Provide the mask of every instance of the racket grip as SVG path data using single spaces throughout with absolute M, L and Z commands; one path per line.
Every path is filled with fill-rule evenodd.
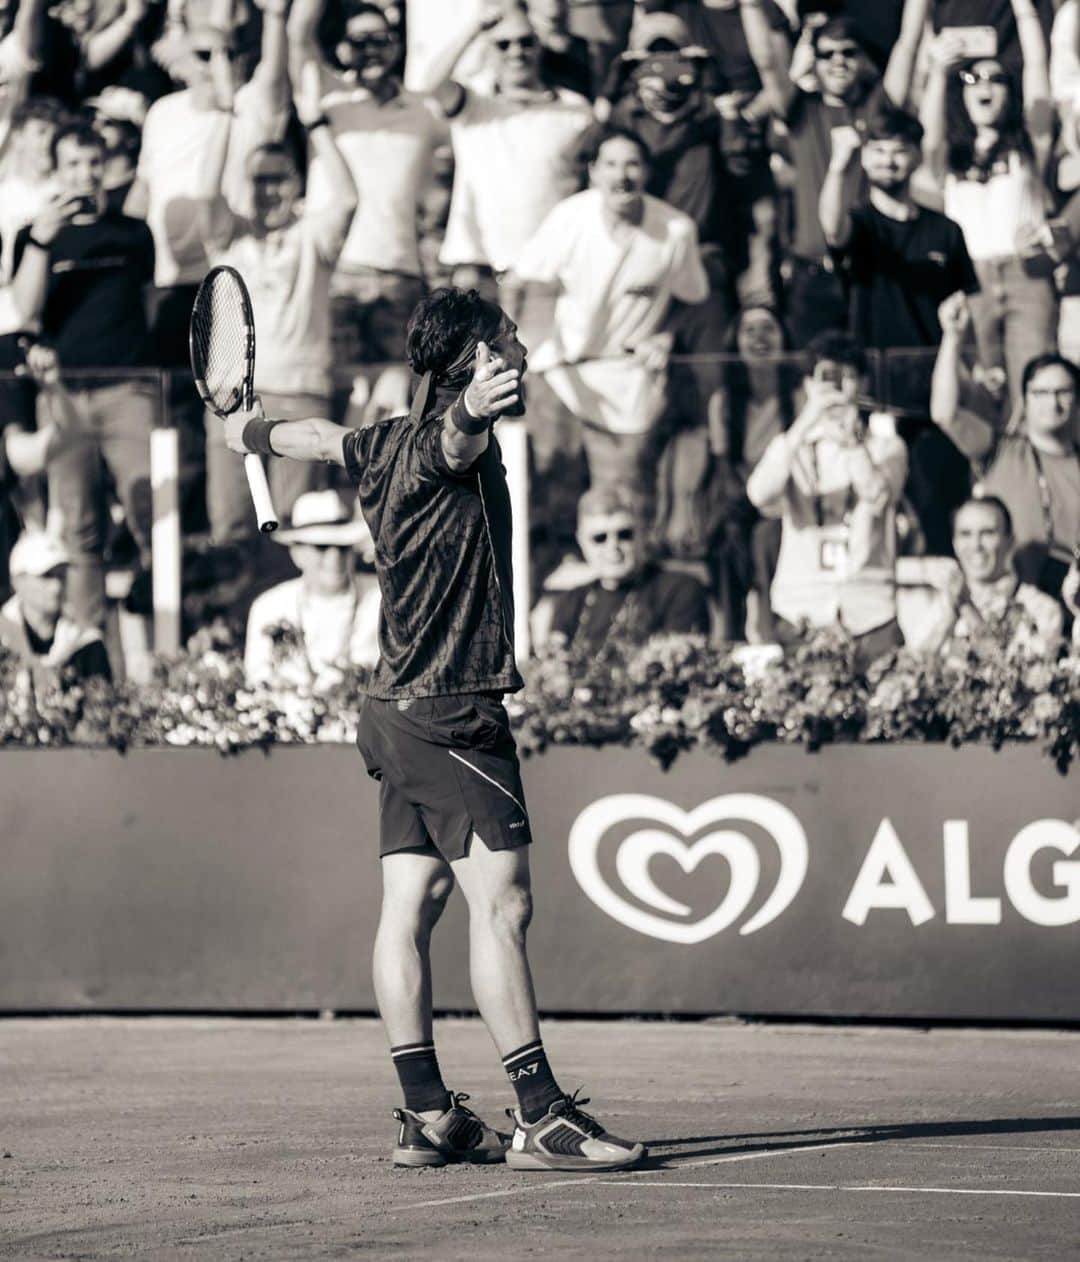
M 275 531 L 279 524 L 272 500 L 264 468 L 260 457 L 254 453 L 248 453 L 244 458 L 244 467 L 257 518 L 260 531 L 266 534 Z

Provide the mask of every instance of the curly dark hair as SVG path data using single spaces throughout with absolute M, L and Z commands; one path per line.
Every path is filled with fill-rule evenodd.
M 977 162 L 975 146 L 976 130 L 964 104 L 961 74 L 983 59 L 975 59 L 960 64 L 949 76 L 946 93 L 946 105 L 947 167 L 953 174 L 962 175 L 978 164 L 987 169 L 999 158 L 1015 151 L 1027 159 L 1033 159 L 1034 152 L 1024 119 L 1022 93 L 1015 77 L 1007 67 L 1002 66 L 1002 72 L 1008 80 L 1008 96 L 1003 116 L 997 129 L 998 138 L 991 150 Z
M 480 341 L 490 341 L 496 337 L 503 323 L 504 314 L 496 304 L 483 298 L 476 289 L 437 288 L 418 303 L 409 319 L 406 332 L 406 356 L 413 371 L 421 375 L 430 371 L 438 381 L 455 385 L 462 372 L 456 371 L 464 355 Z M 471 372 L 471 362 L 464 366 L 465 379 Z

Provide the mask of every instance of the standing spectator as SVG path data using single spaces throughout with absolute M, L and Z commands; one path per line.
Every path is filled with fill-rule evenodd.
M 901 33 L 881 79 L 858 41 L 858 29 L 851 20 L 838 16 L 810 29 L 802 48 L 811 53 L 819 90 L 808 92 L 795 85 L 796 59 L 790 72 L 772 52 L 768 27 L 757 0 L 740 0 L 746 36 L 774 111 L 786 129 L 794 171 L 794 234 L 787 300 L 787 320 L 796 346 L 804 346 L 822 329 L 847 327 L 847 301 L 820 223 L 818 199 L 830 163 L 832 131 L 847 126 L 859 131 L 886 100 L 902 107 L 910 96 L 915 59 L 931 0 L 906 0 Z M 847 201 L 857 203 L 865 191 L 863 172 L 854 167 L 848 174 Z
M 0 122 L 0 154 L 7 146 L 15 109 L 28 97 L 34 72 L 40 69 L 44 35 L 46 0 L 21 0 L 16 4 L 9 5 L 0 20 Z
M 554 603 L 549 632 L 563 636 L 575 651 L 593 657 L 611 643 L 641 644 L 652 635 L 668 632 L 707 635 L 709 630 L 709 610 L 704 587 L 688 574 L 663 570 L 649 562 L 643 504 L 628 488 L 612 487 L 589 489 L 581 499 L 578 510 L 578 542 L 592 577 L 590 582 L 559 594 Z
M 77 200 L 78 214 L 63 224 L 48 210 L 17 235 L 15 254 L 16 290 L 27 295 L 24 307 L 55 347 L 64 370 L 94 367 L 111 371 L 72 392 L 84 418 L 87 435 L 56 460 L 50 470 L 50 502 L 62 511 L 64 540 L 72 556 L 70 601 L 78 621 L 91 627 L 105 625 L 103 554 L 107 513 L 101 482 L 101 462 L 108 467 L 144 562 L 148 564 L 151 526 L 149 440 L 156 409 L 156 391 L 150 383 L 126 381 L 127 371 L 147 363 L 148 339 L 145 304 L 154 269 L 154 242 L 146 223 L 107 209 L 103 186 L 105 147 L 102 138 L 89 124 L 75 121 L 58 129 L 53 146 L 57 180 L 64 193 Z
M 955 292 L 976 293 L 979 284 L 959 226 L 942 214 L 918 205 L 911 196 L 910 180 L 920 161 L 921 124 L 909 114 L 884 106 L 867 123 L 863 136 L 853 127 L 837 128 L 832 134 L 832 154 L 820 198 L 821 223 L 827 243 L 839 259 L 850 296 L 850 326 L 864 346 L 881 350 L 937 346 L 942 335 L 937 312 L 945 298 Z M 870 196 L 861 205 L 850 202 L 848 173 L 859 153 Z
M 55 190 L 53 175 L 52 143 L 57 127 L 64 118 L 64 111 L 58 102 L 49 98 L 31 97 L 16 108 L 12 117 L 11 132 L 0 178 L 0 279 L 5 281 L 11 278 L 15 239 L 19 230 L 35 218 Z
M 283 582 L 262 593 L 252 604 L 247 625 L 244 660 L 246 676 L 251 683 L 269 682 L 317 689 L 335 683 L 347 666 L 373 667 L 378 658 L 379 587 L 373 580 L 361 585 L 354 571 L 355 547 L 364 544 L 371 548 L 371 536 L 362 518 L 351 515 L 335 491 L 307 492 L 293 506 L 290 528 L 274 534 L 275 541 L 286 545 L 301 577 Z M 295 631 L 296 643 L 275 653 L 273 630 L 285 622 Z
M 525 248 L 514 270 L 517 281 L 548 285 L 557 291 L 551 334 L 533 354 L 533 365 L 562 404 L 581 422 L 592 484 L 642 486 L 642 457 L 666 401 L 666 368 L 672 340 L 663 326 L 673 299 L 696 304 L 709 292 L 692 219 L 645 192 L 650 154 L 639 137 L 620 128 L 599 129 L 588 147 L 590 188 L 561 202 L 551 211 Z
M 302 180 L 289 147 L 274 143 L 258 147 L 247 160 L 251 217 L 239 217 L 230 209 L 220 185 L 228 139 L 224 137 L 209 168 L 205 201 L 211 205 L 210 252 L 215 262 L 231 265 L 247 278 L 258 339 L 254 386 L 269 414 L 281 421 L 331 415 L 333 352 L 331 333 L 330 281 L 357 204 L 356 188 L 321 109 L 318 76 L 314 66 L 304 68 L 306 89 L 297 96 L 298 119 L 310 138 L 312 156 L 324 165 L 332 194 L 318 209 L 301 200 Z M 253 534 L 255 528 L 243 464 L 228 450 L 219 418 L 207 417 L 207 496 L 214 539 L 234 542 Z M 287 516 L 300 495 L 324 486 L 325 471 L 319 466 L 273 460 L 268 467 L 276 510 Z
M 1073 551 L 1080 538 L 1080 453 L 1074 440 L 1080 368 L 1053 352 L 1037 357 L 1026 366 L 1022 376 L 1023 404 L 1009 431 L 1004 434 L 964 385 L 960 352 L 971 318 L 964 295 L 955 295 L 942 306 L 943 337 L 934 371 L 931 399 L 931 418 L 967 457 L 982 471 L 981 489 L 1002 499 L 1012 517 L 1017 572 L 1021 580 L 1058 596 Z
M 62 683 L 98 677 L 111 679 L 111 671 L 101 631 L 64 613 L 65 580 L 72 560 L 65 546 L 48 534 L 36 530 L 23 533 L 13 547 L 9 562 L 14 595 L 0 608 L 0 643 L 15 654 L 28 673 L 31 692 L 42 695 Z
M 565 89 L 551 87 L 542 77 L 540 40 L 524 10 L 514 8 L 504 16 L 484 12 L 445 53 L 446 73 L 432 94 L 450 123 L 455 165 L 452 197 L 440 261 L 452 270 L 454 284 L 491 291 L 491 280 L 499 281 L 517 260 L 524 246 L 552 208 L 581 187 L 577 148 L 592 119 L 586 99 Z M 494 69 L 494 90 L 488 94 L 466 87 L 450 76 L 463 51 L 483 35 Z M 516 318 L 526 346 L 550 318 L 550 311 L 523 313 L 519 296 L 502 288 L 492 295 Z
M 238 31 L 208 25 L 205 19 L 178 33 L 179 58 L 174 70 L 186 86 L 155 101 L 146 114 L 136 176 L 125 204 L 126 213 L 146 220 L 154 237 L 153 360 L 171 371 L 169 408 L 179 424 L 186 482 L 202 453 L 203 410 L 188 372 L 188 330 L 195 293 L 209 266 L 198 200 L 206 166 L 225 134 L 230 140 L 224 183 L 225 195 L 236 210 L 243 212 L 245 159 L 257 145 L 280 139 L 286 127 L 289 104 L 284 0 L 265 0 L 263 7 L 262 52 L 258 66 L 250 77 Z
M 862 414 L 856 402 L 865 374 L 865 356 L 849 335 L 828 332 L 821 334 L 807 351 L 806 403 L 787 433 L 775 437 L 747 483 L 748 498 L 761 513 L 782 518 L 781 546 L 770 598 L 778 640 L 794 640 L 800 626 L 821 627 L 839 623 L 855 638 L 857 664 L 862 668 L 879 655 L 902 644 L 895 599 L 896 509 L 908 467 L 904 445 L 890 427 Z
M 821 219 L 826 239 L 833 248 L 850 295 L 850 326 L 864 346 L 887 352 L 938 345 L 941 334 L 937 308 L 951 292 L 976 292 L 978 281 L 959 226 L 944 216 L 913 202 L 909 179 L 919 163 L 922 131 L 917 119 L 884 105 L 868 122 L 860 162 L 869 184 L 869 200 L 853 208 L 848 201 L 848 172 L 856 161 L 861 139 L 855 128 L 838 128 L 833 134 L 833 154 L 821 194 Z M 945 554 L 949 547 L 949 511 L 965 499 L 968 489 L 965 467 L 925 419 L 912 419 L 907 436 L 911 444 L 911 476 L 908 493 L 931 551 Z M 928 408 L 930 362 L 903 355 L 885 362 L 891 370 L 888 397 L 916 418 L 925 418 Z
M 1055 654 L 1063 633 L 1063 611 L 1058 601 L 1016 577 L 1012 555 L 1014 543 L 1011 516 L 1005 503 L 993 495 L 969 500 L 958 509 L 953 520 L 953 548 L 959 567 L 951 573 L 928 617 L 928 624 L 913 646 L 928 653 L 952 654 L 982 647 L 1046 657 Z
M 424 292 L 418 233 L 418 212 L 433 153 L 444 131 L 423 97 L 403 88 L 396 72 L 403 52 L 400 37 L 382 9 L 371 3 L 353 4 L 338 17 L 331 13 L 327 49 L 334 62 L 329 65 L 317 39 L 324 0 L 295 0 L 289 19 L 293 79 L 301 83 L 305 65 L 315 63 L 322 77 L 322 104 L 336 143 L 358 190 L 359 206 L 338 262 L 334 280 L 334 323 L 337 361 L 344 364 L 398 362 L 404 359 L 404 330 L 410 313 Z M 314 207 L 334 195 L 331 171 L 316 153 L 309 176 L 308 196 Z
M 931 44 L 931 68 L 920 114 L 926 128 L 923 145 L 925 162 L 944 189 L 944 210 L 961 228 L 980 283 L 980 292 L 971 298 L 970 307 L 982 368 L 1005 370 L 1014 407 L 1020 401 L 1020 377 L 1026 362 L 1056 346 L 1058 306 L 1052 273 L 1053 263 L 1045 253 L 1029 253 L 1027 247 L 1046 231 L 1048 192 L 1045 179 L 1053 145 L 1054 127 L 1044 35 L 1032 0 L 1011 0 L 1024 53 L 1022 93 L 1003 62 L 997 58 L 963 59 L 963 41 L 956 33 L 944 32 Z
M 1011 0 L 934 0 L 932 11 L 933 32 L 938 33 L 947 28 L 989 26 L 994 28 L 997 46 L 995 56 L 1019 79 L 1022 62 L 1027 55 L 1022 34 L 1018 30 L 1019 22 Z M 1043 40 L 1049 41 L 1057 0 L 1033 0 Z

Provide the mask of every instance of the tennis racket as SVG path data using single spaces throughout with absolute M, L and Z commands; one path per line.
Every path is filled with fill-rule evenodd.
M 206 275 L 198 290 L 192 310 L 189 333 L 190 359 L 195 386 L 205 405 L 223 420 L 242 407 L 247 410 L 253 406 L 253 380 L 255 360 L 255 329 L 249 293 L 239 272 L 229 266 L 216 266 Z M 261 457 L 254 452 L 244 455 L 244 467 L 261 532 L 268 533 L 277 529 L 278 523 Z

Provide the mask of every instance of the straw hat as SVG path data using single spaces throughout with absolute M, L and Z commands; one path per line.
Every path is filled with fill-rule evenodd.
M 354 516 L 334 490 L 307 492 L 298 497 L 293 506 L 289 528 L 280 530 L 271 537 L 283 545 L 302 544 L 327 545 L 350 547 L 366 544 L 364 551 L 371 551 L 371 535 L 366 523 L 361 516 Z

